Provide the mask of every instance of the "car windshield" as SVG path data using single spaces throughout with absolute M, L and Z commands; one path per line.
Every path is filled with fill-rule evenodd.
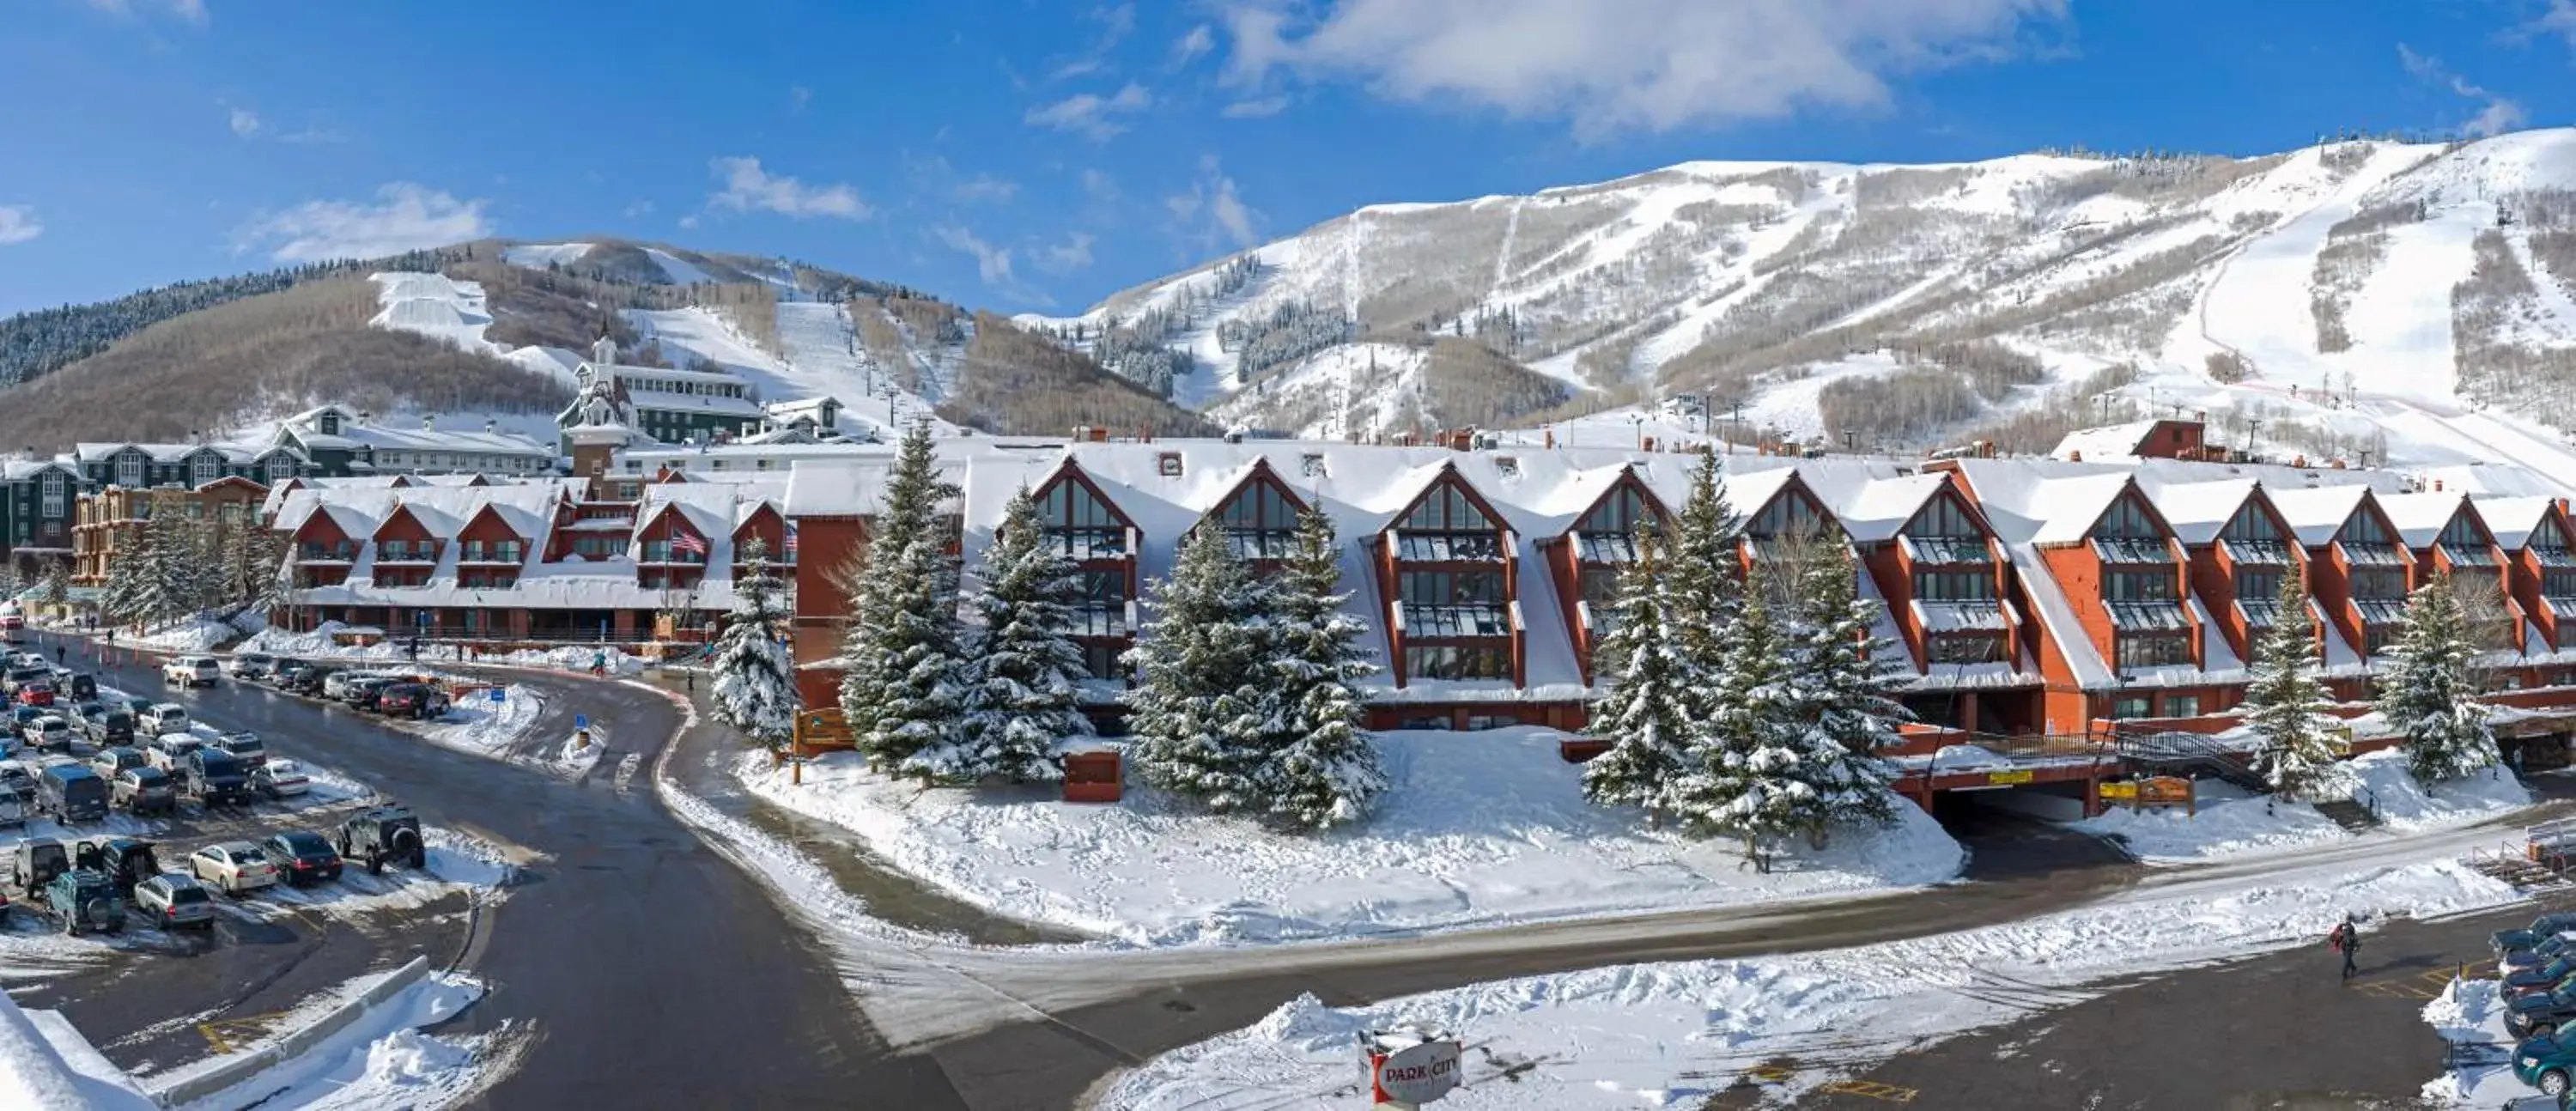
M 248 737 L 231 737 L 224 739 L 223 744 L 226 749 L 235 753 L 256 753 L 263 751 L 263 744 L 259 739 Z
M 300 768 L 294 761 L 281 759 L 269 761 L 266 766 L 267 772 L 273 777 L 282 777 L 300 775 Z
M 138 785 L 151 786 L 166 782 L 168 774 L 158 769 L 146 767 L 128 769 L 125 774 L 132 778 Z
M 329 845 L 318 835 L 307 832 L 294 832 L 278 835 L 276 840 L 294 855 L 320 855 L 329 852 Z
M 170 885 L 169 890 L 170 902 L 175 905 L 184 904 L 195 904 L 208 902 L 210 898 L 208 894 L 203 888 L 192 885 L 184 886 Z
M 231 859 L 237 863 L 244 864 L 260 863 L 265 862 L 266 857 L 257 847 L 245 845 L 228 850 Z

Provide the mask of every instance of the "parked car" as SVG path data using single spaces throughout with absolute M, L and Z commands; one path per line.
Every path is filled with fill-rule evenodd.
M 66 761 L 41 767 L 37 776 L 40 808 L 63 822 L 85 822 L 102 820 L 107 816 L 109 808 L 108 784 L 91 769 L 79 763 Z
M 2554 1034 L 2559 1026 L 2576 1016 L 2576 986 L 2549 992 L 2513 996 L 2505 1001 L 2505 1027 L 2516 1038 L 2530 1038 Z
M 268 759 L 263 743 L 257 734 L 249 731 L 233 731 L 222 734 L 213 742 L 212 746 L 232 755 L 244 763 L 247 767 L 255 769 Z
M 129 892 L 138 883 L 161 872 L 154 842 L 126 836 L 106 835 L 77 840 L 71 847 L 74 868 L 96 870 L 107 874 L 121 892 Z
M 147 765 L 165 771 L 176 772 L 183 766 L 188 756 L 202 747 L 203 741 L 191 733 L 169 733 L 157 737 L 145 751 Z
M 51 752 L 67 752 L 75 738 L 75 734 L 69 722 L 61 716 L 45 715 L 21 727 L 20 736 L 24 744 L 37 750 Z
M 28 723 L 46 715 L 49 711 L 45 708 L 26 705 L 12 705 L 9 710 L 7 733 L 11 736 L 17 736 Z
M 345 684 L 342 701 L 354 708 L 371 711 L 378 709 L 378 700 L 383 691 L 397 684 L 397 680 L 389 676 L 371 675 L 352 680 Z
M 269 760 L 251 771 L 251 782 L 253 789 L 272 798 L 281 798 L 306 794 L 310 788 L 309 778 L 295 761 L 280 758 Z
M 201 747 L 187 756 L 182 774 L 182 793 L 198 800 L 202 806 L 246 805 L 253 801 L 249 777 L 250 769 L 239 759 L 219 749 Z
M 235 841 L 204 847 L 191 854 L 188 859 L 189 875 L 234 897 L 240 897 L 245 892 L 273 886 L 279 881 L 276 865 L 265 857 L 258 847 L 247 841 Z
M 220 665 L 214 657 L 202 655 L 174 656 L 163 663 L 161 670 L 162 678 L 167 683 L 185 687 L 216 685 L 221 676 Z
M 142 750 L 128 746 L 112 746 L 100 750 L 90 758 L 89 764 L 99 775 L 112 779 L 122 771 L 146 766 L 147 762 Z
M 405 808 L 397 806 L 380 806 L 359 813 L 344 821 L 340 830 L 337 847 L 343 859 L 364 861 L 370 873 L 380 873 L 386 861 L 404 863 L 416 870 L 425 866 L 425 847 L 417 817 Z
M 300 886 L 312 882 L 337 881 L 343 869 L 343 859 L 321 834 L 302 830 L 290 830 L 271 836 L 260 845 L 265 855 L 281 866 L 285 880 L 291 885 Z
M 288 685 L 297 675 L 313 666 L 309 661 L 290 657 L 278 657 L 271 663 L 266 679 L 270 684 L 282 687 Z
M 20 760 L 0 761 L 0 789 L 16 797 L 25 809 L 33 812 L 38 792 L 33 770 Z
M 374 709 L 389 716 L 400 716 L 418 719 L 429 719 L 443 715 L 449 707 L 448 696 L 435 686 L 415 683 L 395 683 L 377 692 Z
M 276 662 L 275 657 L 262 653 L 253 652 L 236 655 L 220 664 L 222 672 L 232 678 L 255 680 L 265 678 Z
M 183 928 L 210 930 L 214 927 L 216 915 L 211 895 L 202 884 L 190 876 L 174 873 L 164 873 L 138 883 L 133 892 L 134 908 L 165 930 Z
M 140 723 L 157 704 L 153 699 L 135 697 L 125 699 L 120 707 L 133 716 Z
M 25 618 L 23 609 L 15 602 L 0 603 L 0 631 L 15 632 L 25 629 Z
M 50 680 L 53 666 L 39 657 L 31 660 L 13 660 L 5 671 L 0 671 L 0 693 L 14 698 L 25 684 L 41 680 Z
M 98 715 L 84 715 L 86 731 L 93 742 L 104 745 L 132 745 L 136 737 L 136 722 L 134 716 L 126 711 L 102 707 Z
M 23 894 L 33 895 L 57 875 L 71 867 L 67 848 L 61 841 L 49 838 L 21 839 L 13 848 L 11 858 L 13 880 Z
M 355 680 L 368 677 L 373 673 L 357 670 L 326 670 L 321 682 L 320 693 L 323 697 L 334 700 L 342 700 L 346 698 L 348 684 Z
M 293 693 L 331 697 L 328 689 L 333 678 L 345 673 L 337 669 L 308 664 L 284 675 L 278 682 L 280 689 Z
M 56 682 L 58 690 L 67 691 L 72 699 L 79 700 L 94 700 L 99 696 L 95 677 L 87 673 L 73 672 L 66 673 L 57 668 Z
M 14 701 L 22 706 L 52 707 L 57 699 L 52 679 L 50 675 L 20 684 L 14 694 Z
M 2576 951 L 2576 935 L 2561 934 L 2548 937 L 2532 948 L 2506 950 L 2498 960 L 2498 972 L 2500 976 L 2508 976 L 2518 970 L 2542 967 L 2560 956 Z
M 2527 929 L 2498 931 L 2491 936 L 2491 949 L 2499 958 L 2509 950 L 2534 948 L 2543 941 L 2562 933 L 2576 930 L 2576 911 L 2555 911 L 2538 915 Z
M 193 723 L 185 707 L 171 703 L 159 703 L 142 712 L 137 719 L 138 730 L 160 735 L 188 732 Z
M 86 869 L 68 869 L 54 876 L 42 889 L 45 901 L 52 910 L 63 918 L 66 933 L 76 934 L 89 931 L 116 933 L 124 928 L 125 904 L 112 879 L 103 873 Z
M 145 766 L 122 769 L 111 780 L 111 805 L 141 815 L 170 813 L 177 808 L 177 782 L 168 771 L 158 768 Z

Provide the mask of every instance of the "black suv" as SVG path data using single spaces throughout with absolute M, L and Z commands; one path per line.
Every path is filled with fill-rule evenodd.
M 324 681 L 339 669 L 318 665 L 303 665 L 295 668 L 277 680 L 278 688 L 291 693 L 319 696 L 322 692 Z
M 338 850 L 343 859 L 364 861 L 370 873 L 380 873 L 385 862 L 403 863 L 414 869 L 425 868 L 426 852 L 418 818 L 407 809 L 399 806 L 380 806 L 362 812 L 346 820 L 340 828 Z
M 254 800 L 249 781 L 249 769 L 243 760 L 225 751 L 202 747 L 188 753 L 184 767 L 184 792 L 198 799 L 202 805 L 248 805 Z

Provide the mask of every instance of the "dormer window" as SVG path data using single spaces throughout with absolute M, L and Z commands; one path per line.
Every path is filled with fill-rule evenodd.
M 1465 561 L 1479 562 L 1500 560 L 1499 528 L 1453 483 L 1444 483 L 1429 493 L 1397 526 L 1398 559 L 1419 562 Z
M 1218 510 L 1218 523 L 1225 531 L 1230 547 L 1237 558 L 1248 560 L 1282 560 L 1292 555 L 1298 521 L 1295 508 L 1277 484 L 1257 479 L 1248 483 Z
M 222 458 L 212 452 L 202 452 L 191 459 L 191 486 L 203 486 L 215 481 L 221 477 Z
M 1900 541 L 1916 564 L 1933 565 L 1986 564 L 1992 563 L 1992 553 L 1975 522 L 1957 499 L 1944 495 L 1933 498 L 1900 536 Z
M 2220 540 L 2232 561 L 2240 565 L 2287 567 L 2292 563 L 2292 554 L 2271 517 L 2249 502 L 2240 508 L 2223 529 Z
M 1622 564 L 1634 562 L 1636 555 L 1634 536 L 1639 522 L 1649 512 L 1644 497 L 1635 487 L 1623 484 L 1612 489 L 1604 499 L 1575 524 L 1579 558 L 1586 563 Z
M 131 451 L 118 455 L 116 462 L 116 483 L 130 489 L 141 487 L 144 483 L 145 463 L 142 453 Z
M 2113 503 L 2093 532 L 2092 542 L 2098 556 L 2104 563 L 2147 564 L 2168 564 L 2172 562 L 2172 551 L 2143 505 L 2133 496 L 2124 496 Z
M 1181 454 L 1174 452 L 1163 452 L 1158 455 L 1157 462 L 1158 475 L 1169 478 L 1182 477 L 1183 465 Z
M 339 435 L 341 426 L 341 417 L 335 412 L 326 411 L 320 415 L 317 423 L 319 432 L 324 435 Z
M 1114 511 L 1083 483 L 1066 478 L 1051 485 L 1041 500 L 1042 521 L 1047 538 L 1066 559 L 1077 560 L 1116 558 L 1127 554 L 1126 527 Z
M 2365 512 L 2357 512 L 2344 524 L 2337 541 L 2344 551 L 2347 562 L 2357 566 L 2402 567 L 2405 561 L 2385 528 L 2375 515 Z
M 2455 515 L 2444 528 L 2437 542 L 2453 566 L 2463 566 L 2477 564 L 2492 566 L 2497 563 L 2496 553 L 2484 534 L 2465 511 Z

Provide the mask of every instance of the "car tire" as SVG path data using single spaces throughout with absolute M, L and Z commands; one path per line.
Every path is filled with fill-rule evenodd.
M 2544 1094 L 2555 1097 L 2565 1094 L 2571 1088 L 2568 1074 L 2564 1070 L 2552 1069 L 2541 1073 L 2538 1086 Z

